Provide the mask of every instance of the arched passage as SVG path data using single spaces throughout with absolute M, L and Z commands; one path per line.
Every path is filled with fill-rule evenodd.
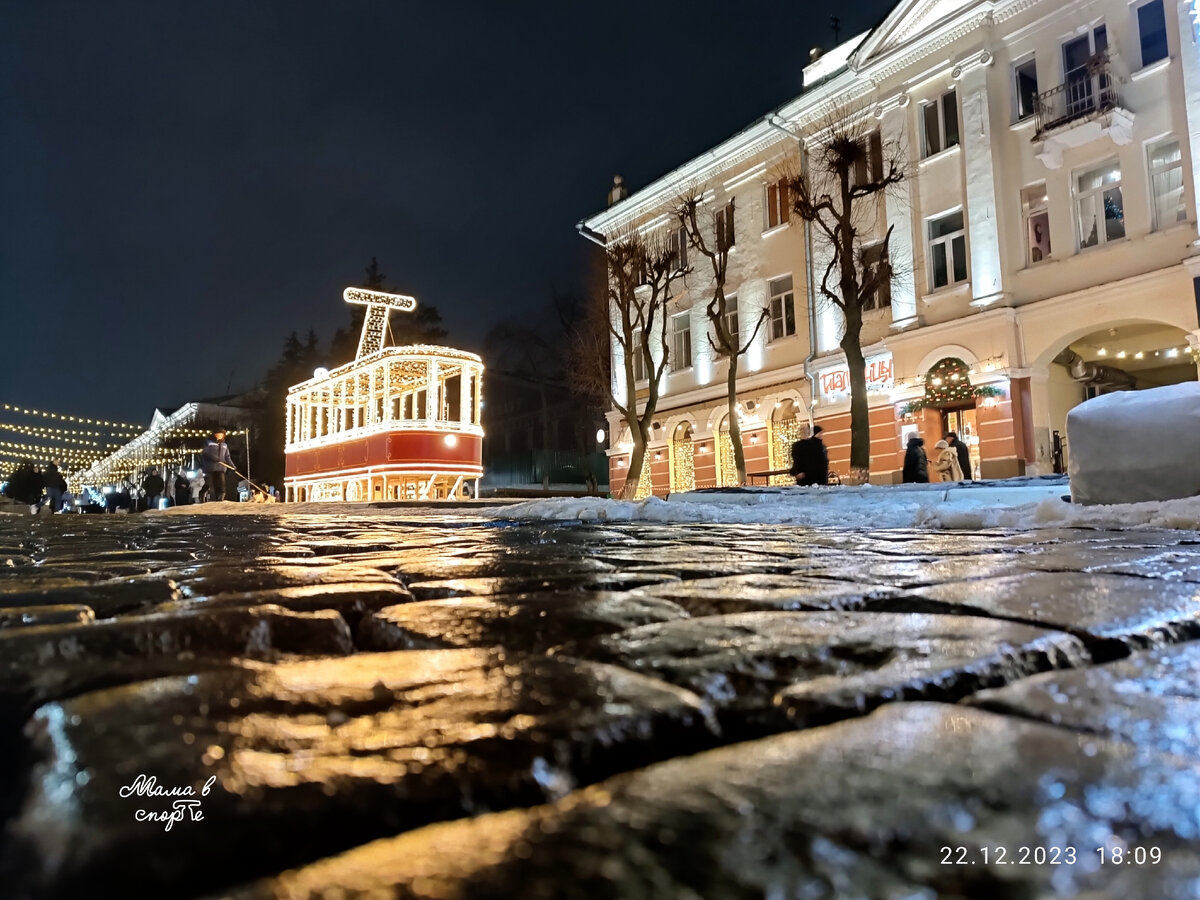
M 1071 409 L 1094 396 L 1118 390 L 1140 390 L 1197 379 L 1197 358 L 1184 329 L 1172 323 L 1142 319 L 1125 319 L 1098 327 L 1094 324 L 1067 330 L 1054 340 L 1045 339 L 1034 361 L 1031 397 L 1033 406 L 1034 438 L 1039 466 L 1045 471 L 1066 471 L 1070 451 L 1066 428 L 1066 418 Z

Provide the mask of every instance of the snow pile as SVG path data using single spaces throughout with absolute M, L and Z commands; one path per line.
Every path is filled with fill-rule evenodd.
M 922 528 L 933 530 L 972 530 L 991 527 L 1021 530 L 1049 527 L 1123 528 L 1144 527 L 1200 530 L 1200 497 L 1167 502 L 1084 507 L 1053 498 L 1028 503 L 1029 491 L 1009 489 L 1010 499 L 1005 503 L 1003 489 L 987 490 L 910 491 L 888 488 L 842 488 L 723 495 L 719 502 L 706 502 L 702 493 L 669 502 L 654 497 L 640 501 L 558 498 L 533 501 L 489 510 L 484 514 L 504 519 L 603 522 L 735 523 L 780 524 L 859 530 Z
M 1122 504 L 1200 496 L 1200 382 L 1191 382 L 1140 391 L 1115 392 L 1096 397 L 1070 410 L 1067 419 L 1070 485 L 1075 504 Z
M 674 495 L 669 502 L 655 497 L 636 502 L 593 497 L 541 499 L 517 503 L 409 506 L 373 506 L 367 503 L 256 504 L 227 502 L 184 506 L 145 514 L 150 515 L 368 516 L 429 520 L 486 520 L 608 523 L 657 523 L 772 524 L 865 531 L 901 528 L 936 530 L 973 530 L 989 528 L 1020 530 L 1053 527 L 1122 528 L 1166 528 L 1200 530 L 1200 496 L 1163 502 L 1086 506 L 1065 502 L 1059 497 L 1068 490 L 1062 482 L 1041 484 L 1035 482 L 951 487 L 931 485 L 787 488 Z

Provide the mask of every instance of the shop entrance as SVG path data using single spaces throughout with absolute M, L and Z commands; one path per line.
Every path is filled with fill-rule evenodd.
M 971 477 L 978 478 L 980 470 L 980 455 L 976 408 L 973 404 L 942 409 L 942 434 L 953 431 L 968 448 L 972 471 Z

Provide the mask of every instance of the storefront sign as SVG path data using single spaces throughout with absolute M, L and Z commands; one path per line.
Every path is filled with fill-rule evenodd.
M 891 354 L 867 359 L 865 370 L 868 391 L 885 390 L 893 387 L 893 360 Z M 818 376 L 821 395 L 830 399 L 850 393 L 849 367 L 843 366 L 821 372 Z

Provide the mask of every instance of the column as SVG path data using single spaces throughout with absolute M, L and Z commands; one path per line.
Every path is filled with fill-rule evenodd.
M 470 375 L 466 363 L 463 363 L 460 370 L 459 415 L 459 423 L 462 425 L 470 424 L 471 419 L 469 406 L 470 402 Z
M 427 365 L 427 383 L 426 388 L 427 398 L 426 421 L 431 427 L 438 417 L 439 402 L 438 393 L 439 368 L 437 360 L 430 360 Z
M 285 446 L 293 443 L 292 433 L 294 418 L 294 410 L 292 402 L 289 399 L 286 403 L 285 423 Z
M 384 395 L 383 399 L 384 415 L 384 420 L 389 422 L 394 419 L 393 412 L 393 401 L 391 383 L 391 365 L 390 361 L 384 361 Z M 385 477 L 384 486 L 384 490 L 385 496 L 387 490 Z
M 477 425 L 482 425 L 481 415 L 482 401 L 482 369 L 477 368 L 473 368 L 472 375 L 474 382 L 474 400 L 473 423 Z
M 1193 17 L 1196 4 L 1192 2 L 1177 2 L 1180 44 L 1180 54 L 1184 89 L 1183 93 L 1188 137 L 1187 145 L 1191 156 L 1186 158 L 1188 174 L 1191 178 L 1191 185 L 1193 200 L 1200 189 L 1200 19 Z
M 1027 468 L 1026 474 L 1035 475 L 1051 474 L 1053 470 L 1053 461 L 1052 438 L 1053 425 L 1051 418 L 1049 391 L 1049 370 L 1032 370 L 1029 379 L 1030 401 L 1032 409 L 1034 460 Z
M 987 76 L 993 58 L 986 50 L 955 67 L 952 74 L 959 79 L 958 91 L 962 112 L 962 149 L 964 165 L 965 206 L 970 260 L 971 306 L 985 307 L 1004 299 L 999 243 L 999 233 Z
M 376 412 L 377 406 L 377 398 L 378 380 L 377 378 L 378 366 L 373 364 L 368 375 L 369 387 L 369 398 L 367 408 L 367 424 L 375 424 L 377 420 Z
M 904 273 L 899 277 L 894 277 L 891 286 L 891 301 L 892 328 L 898 330 L 919 323 L 916 302 L 916 261 L 914 256 L 912 192 L 916 174 L 915 161 L 910 156 L 903 161 L 910 174 L 885 193 L 886 226 L 892 229 L 889 245 L 889 256 L 898 272 Z M 883 147 L 911 147 L 911 142 L 908 137 L 909 97 L 905 93 L 882 113 L 880 128 Z

